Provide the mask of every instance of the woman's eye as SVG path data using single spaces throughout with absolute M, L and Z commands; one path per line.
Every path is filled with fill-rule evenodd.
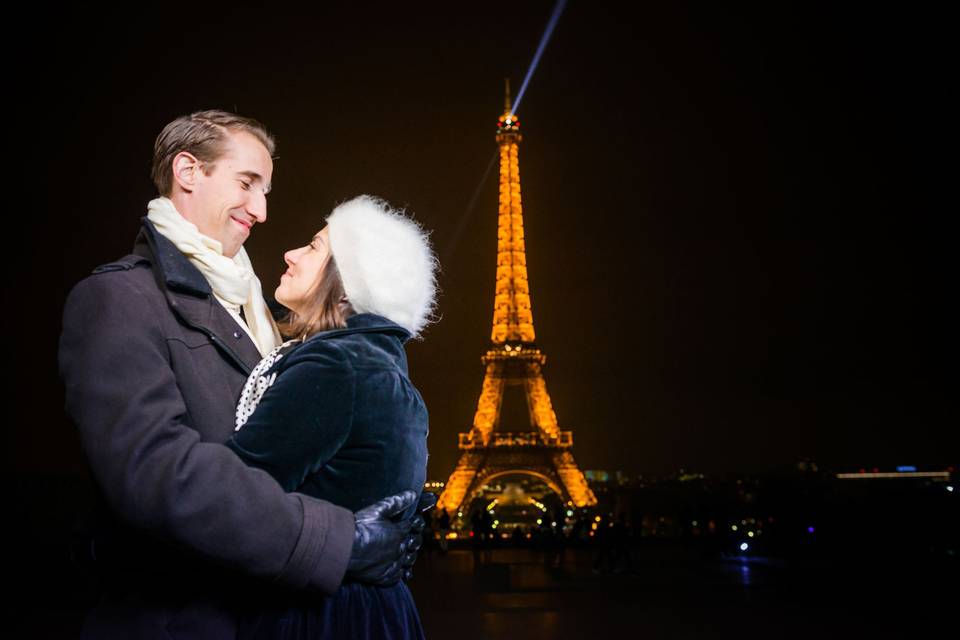
M 241 181 L 241 182 L 243 189 L 248 190 L 250 189 L 251 185 L 251 183 L 243 181 Z

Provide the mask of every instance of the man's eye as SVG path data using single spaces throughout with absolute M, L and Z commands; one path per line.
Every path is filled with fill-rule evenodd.
M 248 190 L 249 190 L 252 184 L 252 183 L 247 182 L 245 181 L 241 181 L 241 182 L 243 189 Z

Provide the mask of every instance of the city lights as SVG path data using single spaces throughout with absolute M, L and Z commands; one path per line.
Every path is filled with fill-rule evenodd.
M 879 472 L 876 468 L 871 473 L 862 469 L 857 473 L 839 473 L 835 475 L 839 479 L 878 479 L 882 478 L 887 479 L 910 478 L 936 478 L 944 480 L 950 480 L 951 471 L 912 472 L 914 471 Z

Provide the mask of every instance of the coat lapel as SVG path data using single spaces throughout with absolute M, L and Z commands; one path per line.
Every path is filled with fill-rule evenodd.
M 171 309 L 185 324 L 206 334 L 224 357 L 247 376 L 261 359 L 259 351 L 247 333 L 213 295 L 212 289 L 202 274 L 176 247 L 171 241 L 157 231 L 150 221 L 144 216 L 143 227 L 135 242 L 134 253 L 150 259 L 154 266 L 153 270 L 159 286 L 164 293 Z
M 216 336 L 226 344 L 232 345 L 237 354 L 245 363 L 247 376 L 260 361 L 262 357 L 257 347 L 244 328 L 240 326 L 230 313 L 211 295 L 212 307 L 207 325 Z

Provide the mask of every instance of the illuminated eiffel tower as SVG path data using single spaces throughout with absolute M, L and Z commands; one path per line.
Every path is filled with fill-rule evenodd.
M 566 503 L 571 502 L 578 507 L 593 506 L 597 501 L 572 455 L 572 431 L 560 431 L 542 372 L 547 357 L 536 345 L 526 265 L 518 154 L 521 138 L 518 119 L 513 115 L 507 83 L 504 112 L 498 122 L 497 140 L 500 160 L 498 244 L 496 283 L 491 346 L 481 358 L 485 374 L 472 429 L 459 435 L 460 459 L 438 500 L 438 508 L 454 513 L 466 511 L 473 499 L 482 493 L 484 486 L 499 476 L 518 474 L 529 475 L 540 479 Z M 508 431 L 499 430 L 504 387 L 522 384 L 532 430 Z

